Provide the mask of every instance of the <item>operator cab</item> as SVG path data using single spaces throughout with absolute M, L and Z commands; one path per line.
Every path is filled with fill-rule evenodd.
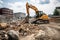
M 36 14 L 36 18 L 41 17 L 43 15 L 43 11 L 37 11 Z

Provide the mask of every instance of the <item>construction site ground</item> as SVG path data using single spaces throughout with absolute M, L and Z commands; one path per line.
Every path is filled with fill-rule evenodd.
M 42 30 L 45 31 L 47 35 L 49 35 L 51 37 L 51 39 L 45 39 L 45 40 L 60 40 L 60 23 L 50 22 L 49 24 L 39 24 L 39 28 L 40 28 L 40 30 Z M 23 37 L 22 38 L 20 37 L 21 40 L 34 40 L 34 33 L 31 34 L 33 34 Z M 32 26 L 31 26 L 32 27 Z M 38 26 L 37 27 L 38 27 Z M 44 38 L 43 39 L 44 39 Z
M 7 31 L 6 32 L 10 30 L 14 30 L 19 32 L 19 39 L 22 40 L 60 40 L 60 23 L 51 22 L 48 24 L 33 24 L 27 23 L 23 24 L 19 24 L 20 22 L 15 23 L 17 24 L 12 23 L 8 25 L 10 26 L 5 29 L 3 29 L 3 31 Z

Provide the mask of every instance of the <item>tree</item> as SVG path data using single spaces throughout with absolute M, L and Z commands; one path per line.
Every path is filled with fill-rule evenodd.
M 59 13 L 56 8 L 54 11 L 54 15 L 53 13 L 54 16 L 59 16 Z

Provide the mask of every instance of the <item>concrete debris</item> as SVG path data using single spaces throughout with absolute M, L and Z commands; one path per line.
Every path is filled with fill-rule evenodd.
M 0 40 L 8 40 L 8 37 L 6 32 L 4 31 L 0 31 Z
M 13 22 L 9 23 L 0 23 L 0 30 L 1 30 L 0 33 L 0 39 L 3 40 L 1 39 L 12 40 L 60 40 L 60 34 L 59 34 L 60 32 L 57 27 L 56 29 L 56 26 L 51 24 L 42 24 L 44 25 L 40 24 L 42 25 L 36 24 L 30 24 L 24 23 L 26 24 L 20 24 L 20 22 Z M 53 27 L 50 27 L 51 26 Z M 58 25 L 58 27 L 59 27 L 59 26 Z M 2 31 L 1 29 L 2 28 Z M 4 28 L 4 29 L 3 30 L 3 28 Z
M 45 31 L 41 30 L 39 30 L 39 31 L 35 36 L 35 40 L 50 40 L 51 38 L 47 35 L 46 35 Z
M 8 24 L 6 23 L 0 23 L 0 29 L 4 29 L 8 27 Z
M 32 34 L 27 36 L 26 37 L 21 39 L 22 40 L 35 40 L 34 35 L 36 34 Z
M 20 34 L 24 36 L 27 35 L 27 31 L 23 29 L 20 28 L 19 33 L 20 31 Z
M 7 35 L 8 33 L 8 40 L 19 40 L 19 32 L 17 31 L 11 30 L 9 31 L 8 31 Z
M 45 36 L 45 32 L 41 30 L 39 30 L 39 31 L 35 36 L 35 38 L 42 37 L 40 36 Z

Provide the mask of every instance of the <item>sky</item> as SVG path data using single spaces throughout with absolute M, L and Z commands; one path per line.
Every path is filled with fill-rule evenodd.
M 33 5 L 37 7 L 39 11 L 42 11 L 47 14 L 53 14 L 55 8 L 60 6 L 60 0 L 0 0 L 0 8 L 7 7 L 5 8 L 9 8 L 15 11 L 14 12 L 14 13 L 19 12 L 27 13 L 26 12 L 26 2 L 28 2 L 28 3 Z M 30 10 L 30 16 L 34 16 L 35 15 L 35 11 L 31 9 Z

